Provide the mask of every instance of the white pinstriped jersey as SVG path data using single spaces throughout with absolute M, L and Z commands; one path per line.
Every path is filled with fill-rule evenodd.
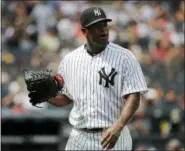
M 111 126 L 119 117 L 122 108 L 123 102 L 123 96 L 130 93 L 137 92 L 142 92 L 147 91 L 146 83 L 140 66 L 137 60 L 133 54 L 128 50 L 118 45 L 113 43 L 109 43 L 105 50 L 98 54 L 94 56 L 89 55 L 85 49 L 83 45 L 79 47 L 75 50 L 65 56 L 65 57 L 61 62 L 58 71 L 63 77 L 65 82 L 63 92 L 75 102 L 69 116 L 69 121 L 74 127 L 79 128 L 102 128 Z

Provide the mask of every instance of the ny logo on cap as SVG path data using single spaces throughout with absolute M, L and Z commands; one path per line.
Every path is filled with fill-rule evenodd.
M 95 16 L 100 16 L 101 15 L 101 11 L 98 9 L 94 9 L 94 12 Z

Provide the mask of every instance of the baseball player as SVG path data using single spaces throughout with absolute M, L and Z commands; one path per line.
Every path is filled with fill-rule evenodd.
M 67 143 L 65 150 L 100 150 L 104 149 L 121 150 L 132 150 L 132 139 L 127 125 L 128 123 L 134 115 L 139 106 L 141 93 L 147 92 L 147 86 L 140 65 L 133 54 L 128 50 L 116 44 L 109 42 L 109 32 L 107 22 L 113 21 L 107 18 L 105 13 L 100 7 L 92 7 L 83 11 L 80 19 L 83 32 L 87 40 L 87 43 L 79 47 L 70 53 L 66 55 L 59 65 L 57 79 L 56 81 L 60 83 L 60 79 L 62 76 L 64 83 L 60 92 L 59 91 L 55 97 L 51 97 L 48 102 L 57 106 L 61 106 L 73 103 L 73 107 L 69 116 L 69 121 L 73 128 Z

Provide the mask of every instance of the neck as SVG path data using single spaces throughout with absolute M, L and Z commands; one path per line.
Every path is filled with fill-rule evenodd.
M 105 45 L 101 45 L 94 42 L 87 41 L 86 47 L 88 52 L 91 54 L 97 54 L 101 52 L 106 48 L 107 44 Z

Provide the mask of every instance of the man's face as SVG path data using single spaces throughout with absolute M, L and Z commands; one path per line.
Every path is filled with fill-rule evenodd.
M 108 43 L 109 35 L 109 31 L 108 27 L 107 22 L 103 21 L 101 22 L 99 22 L 94 24 L 87 28 L 88 33 L 87 34 L 87 39 L 100 45 L 106 45 Z

